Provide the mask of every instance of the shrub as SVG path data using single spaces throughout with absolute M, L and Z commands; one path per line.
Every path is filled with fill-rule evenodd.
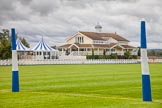
M 115 53 L 110 55 L 110 59 L 117 59 L 117 54 Z
M 131 59 L 131 55 L 129 51 L 127 51 L 124 53 L 125 59 Z
M 86 59 L 137 59 L 138 56 L 136 55 L 129 55 L 129 58 L 127 58 L 124 56 L 122 55 L 112 54 L 110 55 L 86 55 Z
M 132 55 L 131 59 L 132 58 L 133 59 L 137 59 L 139 57 L 136 55 Z

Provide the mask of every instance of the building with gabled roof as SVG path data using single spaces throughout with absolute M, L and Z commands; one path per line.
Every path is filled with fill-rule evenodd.
M 74 35 L 70 37 L 66 40 L 66 44 L 60 46 L 57 48 L 67 55 L 91 55 L 93 50 L 95 55 L 104 55 L 102 54 L 111 55 L 109 54 L 116 53 L 118 55 L 124 55 L 124 52 L 128 51 L 133 55 L 137 55 L 137 53 L 138 51 L 136 47 L 128 45 L 130 41 L 128 40 L 116 33 L 102 33 L 101 30 L 102 27 L 97 26 L 97 27 L 95 26 L 95 30 L 97 28 L 97 32 L 88 32 L 80 31 Z

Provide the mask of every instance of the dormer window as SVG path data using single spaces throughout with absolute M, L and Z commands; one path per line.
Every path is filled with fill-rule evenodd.
M 82 37 L 75 37 L 75 43 L 84 43 L 84 37 L 80 36 Z

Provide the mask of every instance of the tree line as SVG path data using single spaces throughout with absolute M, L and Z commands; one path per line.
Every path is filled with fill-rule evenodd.
M 149 57 L 150 56 L 162 57 L 162 49 L 149 49 L 147 52 Z
M 1 33 L 0 31 L 0 59 L 3 59 L 1 60 L 6 59 L 10 59 L 12 56 L 11 42 L 11 38 L 10 31 L 7 29 L 3 29 Z M 27 42 L 25 38 L 21 37 L 16 34 L 16 38 L 19 38 L 22 43 L 27 47 L 30 47 L 29 43 Z

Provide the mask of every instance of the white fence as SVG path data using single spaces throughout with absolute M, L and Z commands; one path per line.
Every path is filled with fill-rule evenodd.
M 86 56 L 59 56 L 59 60 L 86 60 Z
M 19 65 L 30 65 L 45 64 L 129 64 L 140 63 L 140 59 L 105 59 L 89 60 L 59 60 L 55 59 L 57 60 L 19 60 Z M 10 65 L 12 64 L 11 60 L 0 60 L 0 65 Z M 162 59 L 149 59 L 149 63 L 162 63 Z

